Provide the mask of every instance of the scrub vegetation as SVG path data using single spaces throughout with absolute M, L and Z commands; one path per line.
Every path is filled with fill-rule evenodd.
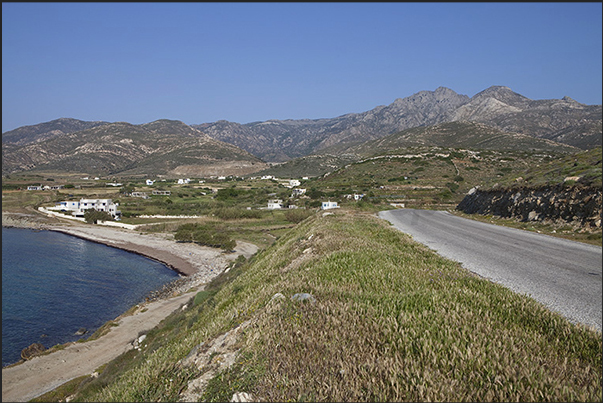
M 198 397 L 200 401 L 229 401 L 235 392 L 248 392 L 261 401 L 601 401 L 601 333 L 570 322 L 531 299 L 474 275 L 456 263 L 441 257 L 374 216 L 353 208 L 329 214 L 314 213 L 248 261 L 241 259 L 195 296 L 183 311 L 179 310 L 147 334 L 146 347 L 140 351 L 132 350 L 101 370 L 100 375 L 79 387 L 72 401 L 176 401 L 189 382 L 203 374 L 208 368 L 182 365 L 182 361 L 194 348 L 246 323 L 250 324 L 238 334 L 236 363 L 212 377 Z M 297 293 L 310 293 L 316 301 L 295 301 L 290 298 Z M 274 298 L 278 292 L 285 298 Z

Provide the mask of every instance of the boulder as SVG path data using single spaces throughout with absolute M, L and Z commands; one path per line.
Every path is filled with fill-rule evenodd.
M 28 347 L 22 350 L 21 355 L 21 356 L 24 360 L 28 360 L 40 354 L 47 349 L 42 344 L 38 343 L 33 343 Z
M 86 334 L 88 332 L 87 329 L 82 327 L 83 328 L 79 328 L 78 331 L 75 332 L 74 335 L 78 336 Z
M 317 301 L 316 300 L 315 297 L 308 293 L 298 293 L 294 295 L 290 298 L 294 301 L 308 301 L 313 303 Z

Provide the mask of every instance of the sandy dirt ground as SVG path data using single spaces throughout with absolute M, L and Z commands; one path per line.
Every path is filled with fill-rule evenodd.
M 190 243 L 176 243 L 170 234 L 143 234 L 130 230 L 88 225 L 53 225 L 45 228 L 66 233 L 140 254 L 162 262 L 191 279 L 179 295 L 157 301 L 145 303 L 132 315 L 117 318 L 119 325 L 111 328 L 110 332 L 94 341 L 70 344 L 65 349 L 45 355 L 39 356 L 15 366 L 2 369 L 2 402 L 26 401 L 41 395 L 76 377 L 92 374 L 97 368 L 115 358 L 133 347 L 132 343 L 138 336 L 140 332 L 145 332 L 153 328 L 163 319 L 187 302 L 195 294 L 183 292 L 195 286 L 201 289 L 203 285 L 222 272 L 232 260 L 241 254 L 248 258 L 258 250 L 254 244 L 238 242 L 234 252 L 226 254 L 218 249 L 205 247 Z M 142 306 L 148 309 L 141 313 Z

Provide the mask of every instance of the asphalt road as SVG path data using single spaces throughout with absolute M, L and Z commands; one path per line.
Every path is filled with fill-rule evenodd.
M 526 294 L 575 323 L 582 323 L 601 331 L 602 319 L 602 247 L 590 245 L 522 230 L 489 224 L 459 217 L 444 211 L 399 209 L 379 212 L 379 217 L 389 221 L 398 229 L 412 236 L 414 240 L 424 244 L 446 258 L 457 261 L 469 270 L 521 294 Z

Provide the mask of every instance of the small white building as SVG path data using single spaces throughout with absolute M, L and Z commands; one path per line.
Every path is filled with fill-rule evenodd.
M 324 210 L 336 208 L 339 208 L 337 202 L 328 201 L 326 202 L 322 202 L 322 204 L 321 209 Z
M 289 186 L 291 187 L 295 187 L 301 185 L 301 182 L 298 180 L 294 179 L 289 181 Z
M 29 186 L 28 185 L 27 190 L 43 190 L 43 187 L 40 185 L 31 185 L 33 186 Z
M 150 186 L 154 184 L 154 181 L 149 179 L 146 180 L 146 185 Z
M 190 179 L 188 178 L 184 179 L 178 179 L 178 184 L 186 184 L 190 183 Z
M 83 216 L 85 211 L 89 209 L 94 209 L 98 211 L 104 211 L 115 217 L 121 214 L 121 212 L 117 210 L 119 203 L 113 203 L 111 199 L 82 199 L 79 201 L 63 201 L 56 204 L 55 210 L 67 211 L 71 211 L 72 215 L 77 216 Z
M 292 197 L 302 196 L 302 195 L 306 193 L 306 189 L 302 188 L 296 188 L 292 189 Z
M 267 208 L 270 209 L 281 209 L 283 206 L 283 201 L 279 199 L 271 199 L 273 200 L 269 200 L 268 203 Z

